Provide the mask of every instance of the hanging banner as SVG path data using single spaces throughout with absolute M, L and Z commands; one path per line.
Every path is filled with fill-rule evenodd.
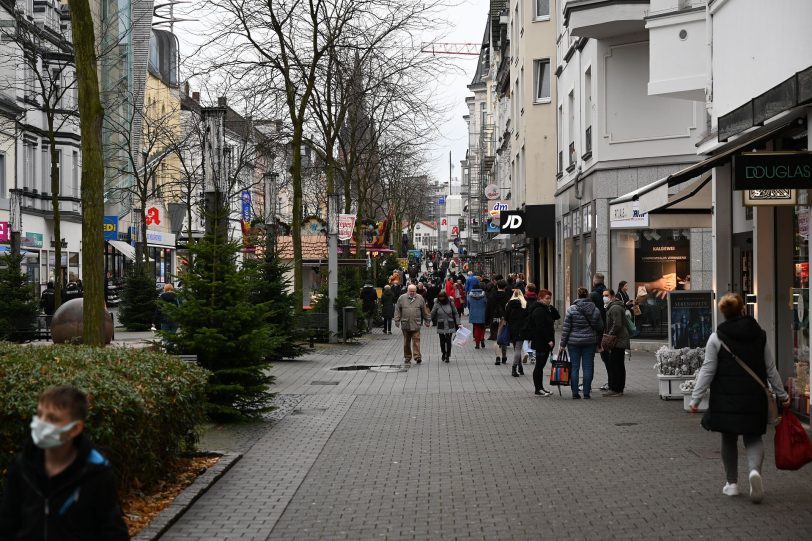
M 356 215 L 352 214 L 338 214 L 338 240 L 349 240 L 353 237 L 354 227 L 356 219 Z
M 241 196 L 241 213 L 242 221 L 246 223 L 250 224 L 251 220 L 251 195 L 249 191 L 242 191 Z

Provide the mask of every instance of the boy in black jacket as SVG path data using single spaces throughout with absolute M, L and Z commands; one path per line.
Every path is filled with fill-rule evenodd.
M 113 473 L 108 461 L 93 446 L 83 432 L 89 404 L 84 393 L 73 386 L 57 386 L 47 390 L 40 396 L 36 414 L 31 423 L 31 437 L 10 467 L 4 495 L 0 504 L 0 541 L 13 540 L 128 540 L 129 536 L 118 501 Z

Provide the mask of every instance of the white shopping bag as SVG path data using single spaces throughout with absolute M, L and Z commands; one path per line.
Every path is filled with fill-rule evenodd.
M 528 340 L 524 340 L 522 347 L 522 352 L 530 356 L 535 356 L 535 350 L 531 348 L 531 342 Z
M 462 346 L 466 344 L 470 339 L 473 333 L 469 329 L 461 325 L 456 331 L 456 335 L 453 341 L 454 345 Z

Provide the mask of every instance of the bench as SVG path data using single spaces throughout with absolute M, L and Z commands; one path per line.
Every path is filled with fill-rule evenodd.
M 329 317 L 327 313 L 321 313 L 307 312 L 297 316 L 297 328 L 308 338 L 310 347 L 315 348 L 314 343 L 317 338 L 321 341 L 329 341 Z
M 197 355 L 195 354 L 180 354 L 178 355 L 173 355 L 176 357 L 181 360 L 185 362 L 192 363 L 197 363 Z
M 29 327 L 19 329 L 15 329 L 12 333 L 11 339 L 15 341 L 23 342 L 39 340 L 51 340 L 50 322 L 53 316 L 43 315 L 41 314 L 36 316 Z

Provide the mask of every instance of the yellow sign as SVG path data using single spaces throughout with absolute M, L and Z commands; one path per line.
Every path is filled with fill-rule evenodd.
M 398 261 L 401 268 L 405 270 L 408 269 L 408 258 L 398 258 Z

